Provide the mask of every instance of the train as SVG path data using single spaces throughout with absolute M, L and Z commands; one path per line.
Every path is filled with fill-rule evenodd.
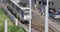
M 15 1 L 16 0 L 9 0 L 9 2 L 7 6 L 8 10 L 18 19 L 19 19 L 19 21 L 23 22 L 21 23 L 25 23 L 29 24 L 30 15 L 30 11 L 29 4 L 26 3 L 19 0 Z

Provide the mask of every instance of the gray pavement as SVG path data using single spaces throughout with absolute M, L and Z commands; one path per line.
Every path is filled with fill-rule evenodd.
M 2 3 L 6 4 L 6 2 L 7 4 L 9 0 L 2 0 Z M 0 4 L 1 2 L 1 0 L 0 0 Z

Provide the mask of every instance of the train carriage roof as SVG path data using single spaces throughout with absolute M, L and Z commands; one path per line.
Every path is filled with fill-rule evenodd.
M 11 0 L 11 2 L 12 2 L 21 9 L 23 10 L 27 9 L 31 9 L 28 7 L 23 7 L 17 4 L 21 1 L 19 0 Z

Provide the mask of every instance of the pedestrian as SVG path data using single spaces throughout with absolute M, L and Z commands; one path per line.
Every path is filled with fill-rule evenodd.
M 44 3 L 47 3 L 43 1 L 39 1 L 39 8 L 41 15 L 44 15 L 45 13 L 45 7 Z

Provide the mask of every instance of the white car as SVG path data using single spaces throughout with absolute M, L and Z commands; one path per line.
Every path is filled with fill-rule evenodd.
M 56 13 L 51 15 L 52 18 L 56 19 L 60 19 L 60 13 L 58 12 Z

